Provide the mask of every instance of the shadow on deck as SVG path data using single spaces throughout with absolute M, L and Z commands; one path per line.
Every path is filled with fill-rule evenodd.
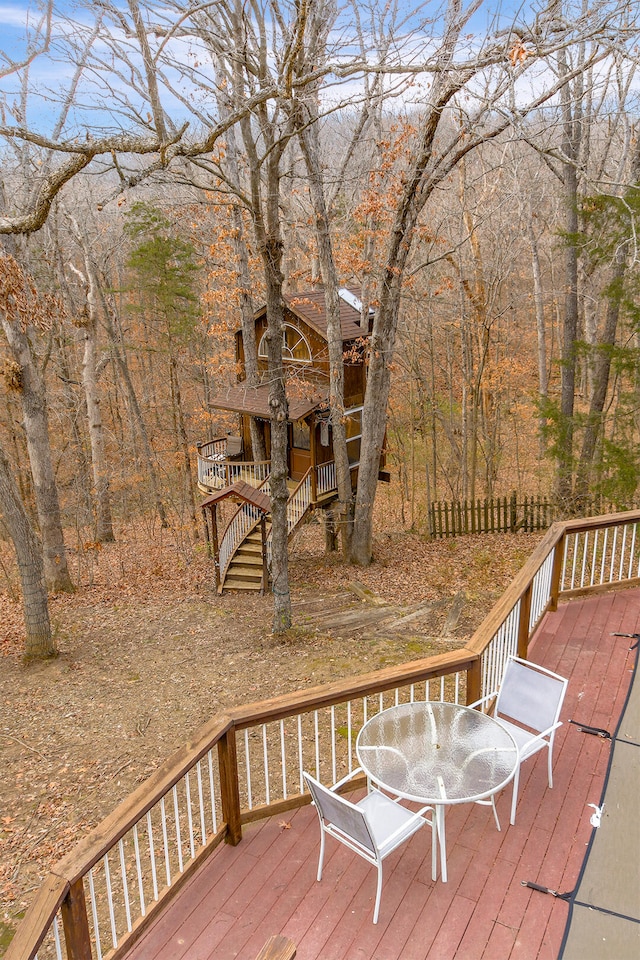
M 239 846 L 220 846 L 127 955 L 127 960 L 254 960 L 268 937 L 281 932 L 296 943 L 298 960 L 483 960 L 549 960 L 558 956 L 569 911 L 567 902 L 522 886 L 528 880 L 561 893 L 575 888 L 592 830 L 590 805 L 600 803 L 612 742 L 583 732 L 568 720 L 614 731 L 627 696 L 635 655 L 629 651 L 629 640 L 611 636 L 612 632 L 634 633 L 640 630 L 640 589 L 631 589 L 566 603 L 545 616 L 530 647 L 530 658 L 570 679 L 554 753 L 554 789 L 547 789 L 545 753 L 523 767 L 516 825 L 509 826 L 510 786 L 497 801 L 503 832 L 497 832 L 490 807 L 468 805 L 452 808 L 447 812 L 448 883 L 430 881 L 430 831 L 422 831 L 387 860 L 379 924 L 372 924 L 376 872 L 339 844 L 328 842 L 323 881 L 316 883 L 319 832 L 315 811 L 308 806 L 280 817 L 245 826 Z M 640 873 L 638 849 L 627 849 L 628 862 L 615 865 L 637 889 Z M 597 960 L 602 955 L 594 942 L 592 954 L 583 960 Z M 638 956 L 637 940 L 629 944 L 629 958 Z

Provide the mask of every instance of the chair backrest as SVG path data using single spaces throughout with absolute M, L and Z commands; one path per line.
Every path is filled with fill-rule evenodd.
M 377 857 L 377 849 L 367 823 L 364 813 L 354 804 L 330 790 L 305 772 L 304 778 L 320 816 L 325 822 L 334 826 L 342 833 L 356 841 L 373 855 Z
M 538 732 L 547 729 L 557 722 L 565 695 L 567 684 L 567 680 L 537 665 L 515 658 L 509 658 L 500 688 L 496 705 L 496 714 L 508 717 Z

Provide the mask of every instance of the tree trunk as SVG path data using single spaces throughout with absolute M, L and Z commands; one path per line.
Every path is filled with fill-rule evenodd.
M 617 326 L 620 313 L 620 295 L 610 294 L 607 306 L 603 336 L 598 346 L 593 372 L 593 388 L 580 456 L 576 470 L 575 496 L 577 504 L 581 506 L 589 492 L 590 482 L 596 449 L 602 426 L 602 416 L 608 391 L 612 352 L 616 339 Z M 619 292 L 626 267 L 624 251 L 619 250 L 611 288 Z
M 103 428 L 100 407 L 100 400 L 97 382 L 97 351 L 99 284 L 94 264 L 89 251 L 86 238 L 81 232 L 76 222 L 71 220 L 76 238 L 82 248 L 84 260 L 87 303 L 86 323 L 82 326 L 84 345 L 82 372 L 82 379 L 86 403 L 91 454 L 93 481 L 93 500 L 96 528 L 96 540 L 102 543 L 115 541 L 111 512 L 109 472 L 106 459 Z
M 566 212 L 566 233 L 568 237 L 565 248 L 565 295 L 562 333 L 561 366 L 561 386 L 559 432 L 557 447 L 557 474 L 556 489 L 559 503 L 566 512 L 572 512 L 574 421 L 574 409 L 577 359 L 576 354 L 579 312 L 578 299 L 578 252 L 575 239 L 578 231 L 578 175 L 576 166 L 582 132 L 580 113 L 580 101 L 569 84 L 562 89 L 561 98 L 564 128 L 563 151 L 566 161 L 563 166 L 563 178 Z M 562 76 L 567 74 L 566 54 L 563 50 L 559 56 L 559 69 Z
M 535 307 L 537 340 L 538 386 L 539 397 L 545 401 L 548 395 L 548 382 L 544 304 L 542 276 L 538 243 L 533 224 L 533 211 L 528 207 L 526 227 L 530 245 L 531 253 L 533 284 L 533 294 Z M 539 454 L 541 458 L 545 455 L 546 447 L 544 428 L 547 418 L 541 414 L 539 422 Z
M 182 399 L 182 394 L 179 376 L 177 359 L 170 350 L 171 384 L 171 391 L 172 401 L 175 405 L 177 420 L 176 425 L 178 445 L 182 452 L 184 495 L 189 509 L 194 538 L 198 540 L 201 536 L 197 520 L 197 512 L 192 477 L 191 459 Z
M 272 520 L 272 588 L 274 599 L 273 632 L 278 635 L 291 627 L 291 603 L 288 572 L 288 532 L 287 507 L 289 494 L 287 485 L 288 471 L 287 453 L 288 443 L 288 410 L 282 356 L 283 316 L 282 286 L 283 278 L 280 266 L 282 247 L 278 237 L 269 236 L 263 246 L 263 259 L 265 270 L 268 329 L 267 334 L 270 385 L 269 402 L 271 417 L 271 456 L 270 489 Z
M 238 264 L 243 348 L 246 380 L 250 386 L 257 386 L 260 381 L 258 370 L 257 351 L 253 302 L 251 294 L 251 281 L 247 246 L 244 236 L 244 225 L 240 205 L 234 204 L 232 215 L 235 228 L 233 239 Z M 262 461 L 267 459 L 264 431 L 256 417 L 251 417 L 249 422 L 253 461 Z
M 30 343 L 19 318 L 11 318 L 9 314 L 11 295 L 0 309 L 0 318 L 14 360 L 20 371 L 20 395 L 22 406 L 26 439 L 34 486 L 37 513 L 43 545 L 44 571 L 48 588 L 54 592 L 66 592 L 74 590 L 68 568 L 61 521 L 60 509 L 52 459 L 48 430 L 48 419 L 44 381 L 36 365 Z M 20 272 L 21 293 L 29 299 L 24 276 Z
M 103 304 L 105 325 L 108 339 L 111 345 L 115 361 L 124 382 L 132 426 L 137 430 L 141 438 L 153 493 L 155 506 L 163 528 L 168 527 L 168 523 L 155 468 L 153 453 L 146 426 L 129 371 L 126 355 L 121 348 L 121 339 L 116 328 L 111 312 L 111 308 L 101 287 L 100 291 Z
M 324 289 L 330 371 L 330 409 L 333 449 L 336 472 L 343 553 L 345 557 L 349 557 L 352 528 L 352 506 L 353 502 L 350 465 L 347 452 L 345 415 L 343 338 L 340 317 L 340 300 L 338 280 L 332 248 L 329 217 L 326 201 L 320 158 L 317 122 L 302 124 L 300 138 L 309 178 L 310 194 L 314 212 L 318 254 Z M 315 110 L 313 119 L 318 120 Z
M 238 279 L 245 375 L 247 383 L 251 386 L 257 386 L 260 382 L 258 364 L 251 276 L 249 265 L 249 254 L 241 205 L 237 201 L 231 208 L 231 218 L 234 228 L 231 240 L 235 253 L 238 269 Z M 227 132 L 224 168 L 227 180 L 236 194 L 241 195 L 241 181 L 235 128 L 231 126 Z M 252 460 L 263 461 L 267 459 L 264 427 L 256 417 L 250 417 L 249 424 Z M 217 101 L 221 116 L 226 118 L 232 111 L 232 104 L 229 94 L 230 81 L 221 63 L 217 63 L 218 80 L 217 89 Z
M 379 306 L 375 316 L 370 344 L 370 362 L 362 418 L 362 437 L 351 551 L 351 562 L 364 566 L 370 565 L 373 554 L 373 508 L 378 480 L 380 457 L 385 435 L 390 382 L 390 362 L 393 352 L 399 305 L 401 280 L 406 256 L 399 252 L 397 256 L 393 256 L 394 269 L 387 269 L 382 286 Z
M 283 336 L 284 312 L 282 289 L 284 280 L 282 270 L 283 247 L 280 228 L 280 166 L 285 140 L 273 141 L 274 131 L 267 116 L 263 114 L 261 130 L 266 142 L 273 147 L 262 165 L 257 153 L 251 123 L 245 118 L 241 123 L 244 143 L 249 155 L 253 222 L 258 246 L 262 260 L 266 294 L 267 324 L 266 339 L 267 343 L 271 445 L 270 491 L 272 523 L 271 540 L 272 547 L 271 564 L 272 591 L 274 596 L 273 633 L 282 633 L 291 627 L 291 603 L 288 569 L 288 523 L 287 519 L 288 489 L 288 411 L 283 360 Z M 264 170 L 264 182 L 260 173 Z
M 4 521 L 15 548 L 23 596 L 26 639 L 24 656 L 28 659 L 43 659 L 55 656 L 57 651 L 51 630 L 41 544 L 25 512 L 17 486 L 4 452 L 0 447 L 0 507 Z

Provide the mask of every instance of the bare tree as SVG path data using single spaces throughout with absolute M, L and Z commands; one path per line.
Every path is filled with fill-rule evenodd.
M 8 461 L 3 451 L 0 447 L 0 510 L 15 547 L 22 589 L 26 634 L 25 653 L 26 659 L 41 659 L 55 656 L 57 652 L 50 625 L 47 594 L 42 557 L 42 546 L 27 516 Z
M 460 4 L 451 0 L 441 21 L 441 39 L 433 38 L 435 52 L 423 69 L 432 79 L 426 102 L 417 122 L 417 131 L 404 176 L 404 186 L 398 199 L 379 285 L 379 302 L 372 335 L 371 358 L 363 418 L 363 440 L 355 511 L 352 556 L 355 562 L 368 565 L 372 556 L 372 511 L 377 481 L 379 454 L 382 445 L 403 277 L 419 217 L 433 193 L 471 150 L 496 138 L 509 127 L 521 128 L 526 115 L 540 109 L 592 64 L 603 60 L 611 48 L 594 42 L 580 62 L 557 77 L 544 77 L 536 93 L 524 103 L 517 90 L 530 68 L 587 37 L 608 36 L 612 29 L 612 4 L 601 4 L 576 17 L 571 25 L 558 18 L 555 8 L 529 22 L 515 21 L 507 34 L 498 30 L 487 35 L 481 49 L 468 50 L 468 23 L 480 4 L 472 4 L 464 10 Z
M 47 407 L 44 381 L 35 356 L 32 342 L 36 329 L 51 325 L 56 304 L 39 296 L 34 287 L 12 257 L 0 257 L 0 322 L 6 337 L 18 374 L 16 382 L 22 405 L 25 432 L 34 486 L 35 501 L 43 544 L 45 578 L 50 589 L 55 592 L 73 590 L 67 562 L 58 496 L 50 448 Z
M 71 261 L 68 267 L 79 276 L 87 300 L 76 323 L 81 327 L 84 344 L 82 377 L 87 413 L 91 451 L 91 459 L 93 478 L 93 497 L 96 526 L 96 539 L 100 542 L 111 542 L 115 540 L 111 512 L 109 471 L 106 458 L 103 427 L 97 378 L 99 314 L 100 292 L 96 267 L 92 257 L 87 236 L 81 231 L 76 219 L 67 213 L 75 239 L 81 250 L 84 263 L 84 271 L 79 271 Z

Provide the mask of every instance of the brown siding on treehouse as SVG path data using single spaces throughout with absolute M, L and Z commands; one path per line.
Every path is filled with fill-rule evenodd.
M 345 363 L 344 368 L 344 386 L 345 406 L 348 407 L 356 406 L 362 403 L 364 399 L 365 383 L 365 368 L 364 363 L 357 364 Z

